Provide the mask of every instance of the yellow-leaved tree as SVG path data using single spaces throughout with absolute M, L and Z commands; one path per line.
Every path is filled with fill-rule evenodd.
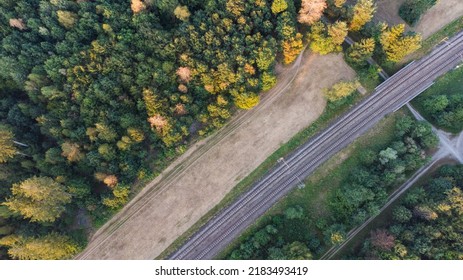
M 239 17 L 245 9 L 245 5 L 243 2 L 243 0 L 227 0 L 226 5 L 226 10 L 232 14 L 236 17 Z
M 14 145 L 13 138 L 14 136 L 12 132 L 8 129 L 0 126 L 0 163 L 3 163 L 12 158 L 13 158 L 17 151 L 16 147 Z
M 288 8 L 288 4 L 287 4 L 286 0 L 274 0 L 271 6 L 271 9 L 273 14 L 277 14 L 282 12 L 286 10 Z
M 347 54 L 348 60 L 349 60 L 355 63 L 359 63 L 362 62 L 371 57 L 374 51 L 375 47 L 375 40 L 372 38 L 368 38 L 366 39 L 362 39 L 358 42 L 356 42 L 347 50 Z
M 68 11 L 58 10 L 57 13 L 58 18 L 58 22 L 67 29 L 71 29 L 75 24 L 78 18 L 76 14 L 72 12 Z
M 375 4 L 374 4 L 373 0 L 359 0 L 353 8 L 352 13 L 353 11 L 353 15 L 349 26 L 350 30 L 354 31 L 358 31 L 359 30 L 367 23 L 373 18 L 374 13 L 376 10 Z
M 13 212 L 21 214 L 25 218 L 29 218 L 33 222 L 54 222 L 62 213 L 65 209 L 65 205 L 71 202 L 71 195 L 67 193 L 64 186 L 48 177 L 31 177 L 18 184 L 14 184 L 11 189 L 13 196 L 8 198 L 2 205 L 5 205 Z
M 333 102 L 337 101 L 346 97 L 352 94 L 360 85 L 360 83 L 356 80 L 354 81 L 348 82 L 344 81 L 337 83 L 330 88 L 324 90 L 325 95 L 328 101 Z
M 61 146 L 62 152 L 62 156 L 67 158 L 68 161 L 73 162 L 77 162 L 84 158 L 84 154 L 80 151 L 80 146 L 77 144 L 76 143 L 64 142 Z
M 337 45 L 341 45 L 348 34 L 348 29 L 347 24 L 348 23 L 340 21 L 335 22 L 335 23 L 328 26 L 328 34 L 332 39 L 333 43 Z
M 397 62 L 401 61 L 404 57 L 420 48 L 421 46 L 421 35 L 417 34 L 408 36 L 404 34 L 405 30 L 405 25 L 401 24 L 388 28 L 386 24 L 384 24 L 382 29 L 382 33 L 380 37 L 380 42 L 388 60 L 392 62 Z
M 331 25 L 331 34 L 335 36 L 337 44 L 334 42 L 334 38 L 328 34 L 328 29 L 322 22 L 316 22 L 311 27 L 311 31 L 309 35 L 310 41 L 310 46 L 311 50 L 315 52 L 323 55 L 334 52 L 338 52 L 342 50 L 341 45 L 340 47 L 342 37 L 346 37 L 343 35 L 344 31 L 342 29 L 342 22 L 340 25 L 338 22 L 339 27 L 335 25 Z
M 8 247 L 8 254 L 12 259 L 25 260 L 52 260 L 69 259 L 80 250 L 77 244 L 67 236 L 62 235 L 53 232 L 47 235 L 39 237 L 26 237 L 15 235 L 10 235 L 0 239 L 0 246 Z
M 236 94 L 234 97 L 234 102 L 237 107 L 241 109 L 245 109 L 247 110 L 251 109 L 256 106 L 259 102 L 260 100 L 259 96 L 253 93 L 249 94 Z
M 289 39 L 285 40 L 284 40 L 282 44 L 283 50 L 284 64 L 288 64 L 292 63 L 303 49 L 302 34 L 298 33 L 293 37 Z
M 187 21 L 190 16 L 190 14 L 189 10 L 187 6 L 183 6 L 179 5 L 174 10 L 174 14 L 179 20 L 183 21 Z
M 117 209 L 121 207 L 126 203 L 127 203 L 130 191 L 128 187 L 119 185 L 114 188 L 113 189 L 112 193 L 113 193 L 112 197 L 107 197 L 103 199 L 102 203 L 106 206 L 112 209 Z
M 333 5 L 339 8 L 343 7 L 344 3 L 345 5 L 346 0 L 334 0 L 333 4 L 335 4 Z

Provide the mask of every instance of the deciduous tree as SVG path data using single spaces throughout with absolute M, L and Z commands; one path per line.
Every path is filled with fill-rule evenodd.
M 287 40 L 283 41 L 283 55 L 285 64 L 289 64 L 293 62 L 297 57 L 303 49 L 302 34 L 298 33 L 297 32 L 296 36 Z
M 14 136 L 12 132 L 8 129 L 4 127 L 0 126 L 0 163 L 4 163 L 8 161 L 9 159 L 13 158 L 17 151 L 16 147 L 14 145 L 13 138 Z
M 77 20 L 77 16 L 75 13 L 68 11 L 58 10 L 57 13 L 59 23 L 67 29 L 71 29 L 75 24 Z
M 187 6 L 182 6 L 180 5 L 176 7 L 174 11 L 174 14 L 178 19 L 183 21 L 187 21 L 190 16 L 190 14 L 189 10 Z
M 404 33 L 405 31 L 405 24 L 400 24 L 389 28 L 388 29 L 387 25 L 383 25 L 382 29 L 382 33 L 380 37 L 380 42 L 382 46 L 388 60 L 392 62 L 398 62 L 402 60 L 405 56 L 415 51 L 421 47 L 421 37 L 419 34 L 406 36 Z
M 324 90 L 325 95 L 328 100 L 328 101 L 333 102 L 337 101 L 346 97 L 350 95 L 357 90 L 357 89 L 360 85 L 360 84 L 356 79 L 355 81 L 347 82 L 344 81 L 337 83 L 330 88 Z
M 7 206 L 12 211 L 20 214 L 25 218 L 29 218 L 33 222 L 53 222 L 58 218 L 65 209 L 65 205 L 71 202 L 71 196 L 66 191 L 64 186 L 56 182 L 52 179 L 48 177 L 32 177 L 20 183 L 13 185 L 11 189 L 13 196 L 9 198 L 3 204 Z
M 328 34 L 332 39 L 333 43 L 337 45 L 341 45 L 344 41 L 346 37 L 348 34 L 348 28 L 346 23 L 342 21 L 337 21 L 336 23 L 329 25 L 328 26 Z
M 142 0 L 131 0 L 131 8 L 132 10 L 135 14 L 140 12 L 145 9 L 146 9 L 146 5 L 144 4 Z
M 273 14 L 277 14 L 282 12 L 286 10 L 288 8 L 288 4 L 287 4 L 286 0 L 274 0 L 271 6 L 271 11 L 272 9 Z
M 316 22 L 322 17 L 323 13 L 323 12 L 327 6 L 326 0 L 302 0 L 301 4 L 301 8 L 299 12 L 298 21 L 301 23 L 311 25 Z
M 381 250 L 385 251 L 389 251 L 394 247 L 395 243 L 394 244 L 395 239 L 393 235 L 391 235 L 387 230 L 381 229 L 377 229 L 379 230 L 372 231 L 371 234 L 371 241 L 373 246 Z
M 332 52 L 341 51 L 342 49 L 340 45 L 335 43 L 334 42 L 332 37 L 328 35 L 327 29 L 325 25 L 321 22 L 317 22 L 312 25 L 310 35 L 309 33 L 310 41 L 310 46 L 311 50 L 317 53 L 324 55 Z
M 68 161 L 72 162 L 76 162 L 82 160 L 84 157 L 83 153 L 80 150 L 80 146 L 77 144 L 76 143 L 64 142 L 61 146 L 62 152 L 62 156 L 65 157 Z
M 69 259 L 79 251 L 78 245 L 68 237 L 57 233 L 51 233 L 44 236 L 38 237 L 27 237 L 14 235 L 5 237 L 0 240 L 0 245 L 8 247 L 8 254 L 11 258 L 21 260 L 52 260 Z
M 308 248 L 304 243 L 297 241 L 285 246 L 283 249 L 284 254 L 285 254 L 287 259 L 290 260 L 310 260 L 314 259 L 312 254 Z
M 357 31 L 359 30 L 367 23 L 373 18 L 374 13 L 376 10 L 375 4 L 374 4 L 373 0 L 358 0 L 352 11 L 353 15 L 350 24 L 349 28 L 353 31 Z
M 121 207 L 128 202 L 129 190 L 130 189 L 125 186 L 117 186 L 113 189 L 112 196 L 113 197 L 107 197 L 103 199 L 102 203 L 106 206 L 112 209 L 117 209 Z
M 187 83 L 191 80 L 191 70 L 187 67 L 179 67 L 176 72 L 179 78 L 182 82 Z
M 20 30 L 22 30 L 26 29 L 26 24 L 22 21 L 24 20 L 20 18 L 14 19 L 16 18 L 11 18 L 9 21 L 9 25 L 12 27 L 14 27 Z
M 262 75 L 262 89 L 263 91 L 267 91 L 274 87 L 275 83 L 276 85 L 277 80 L 276 76 L 270 73 L 266 72 L 265 71 Z
M 339 8 L 343 7 L 344 3 L 345 5 L 346 0 L 334 0 L 334 5 Z
M 257 105 L 258 104 L 260 99 L 258 95 L 254 94 L 236 94 L 238 95 L 234 96 L 234 102 L 235 104 L 238 108 L 247 110 L 251 109 Z
M 243 2 L 243 0 L 227 0 L 226 5 L 226 10 L 232 14 L 236 17 L 239 17 L 241 14 L 245 9 L 245 5 Z
M 375 42 L 373 38 L 369 38 L 365 39 L 361 39 L 359 42 L 355 42 L 347 51 L 347 58 L 354 63 L 360 63 L 366 60 L 371 57 L 374 51 L 375 47 Z

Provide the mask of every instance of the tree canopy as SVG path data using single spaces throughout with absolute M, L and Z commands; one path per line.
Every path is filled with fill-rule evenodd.
M 7 206 L 11 211 L 20 213 L 25 218 L 29 218 L 34 222 L 53 222 L 58 218 L 65 209 L 65 205 L 71 201 L 71 197 L 64 189 L 61 185 L 50 178 L 46 177 L 33 177 L 18 184 L 14 184 L 12 188 L 12 197 L 8 198 L 3 204 Z

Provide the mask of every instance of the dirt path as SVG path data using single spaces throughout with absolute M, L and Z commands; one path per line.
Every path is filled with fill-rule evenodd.
M 344 62 L 341 55 L 330 55 L 322 57 L 313 55 L 306 55 L 301 58 L 299 73 L 289 86 L 297 70 L 297 64 L 289 69 L 282 70 L 277 87 L 266 94 L 260 105 L 251 111 L 240 113 L 223 129 L 213 136 L 195 146 L 166 170 L 165 175 L 152 182 L 118 214 L 95 234 L 86 250 L 77 257 L 87 259 L 153 259 L 220 201 L 238 182 L 252 171 L 283 143 L 312 122 L 322 113 L 325 103 L 321 90 L 341 79 L 351 79 L 356 74 Z
M 408 30 L 417 32 L 422 34 L 423 38 L 425 39 L 443 27 L 459 17 L 463 16 L 463 0 L 439 0 L 436 4 L 423 15 L 415 27 L 406 26 Z M 375 21 L 380 22 L 386 22 L 392 25 L 403 23 L 406 24 L 398 15 L 399 7 L 406 0 L 377 0 L 377 11 L 375 15 Z

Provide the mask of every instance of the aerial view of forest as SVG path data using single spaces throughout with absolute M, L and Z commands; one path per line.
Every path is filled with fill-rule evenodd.
M 266 94 L 278 85 L 281 69 L 288 69 L 307 52 L 314 56 L 337 55 L 356 76 L 352 79 L 339 81 L 323 90 L 323 114 L 300 141 L 304 142 L 374 90 L 385 79 L 382 73 L 395 74 L 413 55 L 424 56 L 436 45 L 463 28 L 461 17 L 425 41 L 419 31 L 421 22 L 438 1 L 432 0 L 401 0 L 395 12 L 400 23 L 374 16 L 385 8 L 371 0 L 37 0 L 0 0 L 0 165 L 0 259 L 71 259 L 85 249 L 93 233 L 115 215 L 149 183 L 198 142 L 219 132 L 238 114 L 258 107 Z M 350 229 L 377 213 L 391 192 L 428 161 L 439 142 L 429 123 L 414 120 L 408 113 L 400 111 L 388 119 L 383 139 L 373 138 L 369 141 L 381 143 L 353 153 L 354 161 L 327 194 L 322 220 L 310 216 L 311 207 L 290 196 L 288 203 L 272 213 L 223 252 L 222 257 L 229 259 L 311 259 L 321 257 L 328 248 L 341 243 Z M 461 258 L 462 171 L 460 167 L 443 167 L 425 186 L 414 189 L 394 209 L 390 226 L 374 231 L 368 239 L 344 258 L 418 259 Z M 461 132 L 463 120 L 462 70 L 448 73 L 438 86 L 420 96 L 414 105 L 431 123 L 456 134 Z M 250 179 L 248 185 L 264 174 L 262 169 Z
M 1 208 L 1 235 L 8 235 L 0 242 L 12 247 L 9 254 L 17 258 L 28 258 L 28 252 L 19 253 L 30 242 L 44 245 L 40 252 L 34 252 L 39 259 L 45 256 L 53 249 L 45 247 L 46 242 L 63 244 L 62 250 L 51 258 L 69 257 L 85 244 L 67 236 L 74 234 L 78 237 L 83 234 L 70 232 L 76 215 L 84 209 L 97 219 L 127 202 L 131 183 L 152 173 L 152 169 L 184 152 L 189 140 L 205 135 L 222 126 L 236 108 L 250 109 L 259 103 L 258 92 L 270 89 L 277 81 L 272 69 L 279 52 L 286 63 L 291 63 L 302 48 L 302 36 L 296 31 L 296 9 L 284 1 L 272 5 L 262 0 L 250 1 L 132 1 L 130 5 L 125 1 L 28 1 L 1 1 L 2 40 L 1 57 L 1 130 L 2 152 L 0 199 L 5 202 Z M 9 149 L 2 148 L 5 141 Z

